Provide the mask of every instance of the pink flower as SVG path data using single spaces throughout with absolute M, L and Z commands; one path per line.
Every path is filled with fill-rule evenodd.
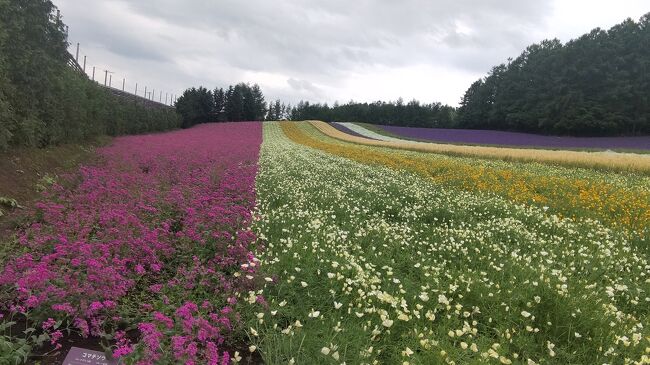
M 157 311 L 153 313 L 153 319 L 165 325 L 168 329 L 172 329 L 174 324 L 172 319 Z
M 42 328 L 45 330 L 52 328 L 56 323 L 56 322 L 54 319 L 50 318 L 48 318 L 48 320 L 43 322 L 42 324 Z M 1 317 L 3 315 L 0 315 L 0 319 Z
M 53 345 L 57 344 L 59 340 L 63 337 L 63 333 L 59 330 L 56 331 L 50 334 L 50 341 L 51 345 Z

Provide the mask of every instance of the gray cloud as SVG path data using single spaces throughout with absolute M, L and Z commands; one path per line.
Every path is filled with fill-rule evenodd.
M 178 91 L 192 85 L 223 86 L 240 81 L 258 82 L 270 98 L 282 97 L 294 102 L 301 98 L 324 101 L 345 100 L 366 93 L 368 101 L 375 98 L 396 99 L 395 90 L 412 93 L 403 97 L 427 99 L 442 95 L 443 102 L 457 103 L 458 91 L 468 87 L 448 84 L 478 78 L 493 66 L 519 54 L 524 47 L 547 36 L 549 24 L 560 0 L 523 1 L 517 0 L 402 0 L 333 0 L 316 2 L 309 0 L 222 0 L 218 1 L 198 0 L 97 0 L 81 2 L 77 0 L 55 0 L 62 10 L 70 29 L 71 41 L 79 41 L 104 62 L 121 67 L 125 72 Z M 429 71 L 429 76 L 454 75 L 456 82 L 445 76 L 446 84 L 423 84 L 412 74 L 415 69 Z M 360 80 L 385 80 L 379 87 Z

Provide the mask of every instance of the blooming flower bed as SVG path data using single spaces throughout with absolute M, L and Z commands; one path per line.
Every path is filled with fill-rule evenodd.
M 48 341 L 56 347 L 66 328 L 86 336 L 98 336 L 113 344 L 113 355 L 141 364 L 172 362 L 226 364 L 234 354 L 225 350 L 238 335 L 240 326 L 237 293 L 254 287 L 258 260 L 253 254 L 256 237 L 248 228 L 255 202 L 255 180 L 261 135 L 261 123 L 227 123 L 206 125 L 169 133 L 117 138 L 113 144 L 99 151 L 102 162 L 81 168 L 78 174 L 65 177 L 47 193 L 32 213 L 33 222 L 19 231 L 17 253 L 3 265 L 0 274 L 1 306 L 12 315 L 24 314 L 35 327 L 44 330 Z M 138 344 L 132 344 L 126 332 L 137 329 L 141 338 Z
M 601 150 L 610 149 L 650 150 L 650 136 L 628 137 L 567 137 L 549 136 L 525 133 L 484 130 L 473 130 L 429 128 L 401 127 L 397 126 L 377 125 L 376 127 L 393 135 L 410 139 L 438 142 L 493 145 L 518 146 L 522 147 L 567 148 L 576 148 L 597 149 Z
M 254 224 L 254 231 L 269 244 L 259 257 L 269 280 L 261 292 L 269 300 L 268 309 L 249 321 L 251 341 L 263 352 L 267 363 L 312 364 L 464 364 L 468 363 L 519 364 L 620 364 L 648 361 L 648 258 L 639 242 L 630 238 L 627 229 L 606 225 L 594 219 L 568 219 L 536 205 L 519 204 L 494 193 L 441 184 L 407 170 L 357 162 L 290 141 L 278 124 L 266 125 L 257 184 L 259 217 Z
M 476 158 L 449 157 L 441 155 L 376 147 L 358 144 L 352 144 L 331 138 L 307 123 L 283 123 L 282 127 L 286 134 L 294 141 L 360 162 L 383 165 L 416 173 L 448 187 L 472 191 L 493 193 L 518 203 L 532 204 L 549 209 L 553 212 L 577 219 L 595 218 L 613 225 L 631 228 L 646 236 L 650 234 L 650 177 L 633 174 L 628 175 L 581 169 L 575 169 L 536 164 L 493 161 Z

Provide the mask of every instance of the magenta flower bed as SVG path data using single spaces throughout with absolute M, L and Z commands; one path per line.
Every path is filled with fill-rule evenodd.
M 382 129 L 394 135 L 411 139 L 426 140 L 434 142 L 478 144 L 535 147 L 556 148 L 615 149 L 650 150 L 650 136 L 634 137 L 564 137 L 548 136 L 524 133 L 483 130 L 469 130 L 403 127 L 378 125 Z
M 5 264 L 0 272 L 1 306 L 12 313 L 25 313 L 50 336 L 48 340 L 56 347 L 66 325 L 84 336 L 99 336 L 113 341 L 115 356 L 128 356 L 145 365 L 160 362 L 208 363 L 213 364 L 229 363 L 230 355 L 225 347 L 231 334 L 236 334 L 239 317 L 235 293 L 254 288 L 256 263 L 254 252 L 255 236 L 248 229 L 255 200 L 254 184 L 262 135 L 260 123 L 247 122 L 200 125 L 191 129 L 161 134 L 117 138 L 111 146 L 100 149 L 101 163 L 81 168 L 78 174 L 65 177 L 61 185 L 55 185 L 33 211 L 34 223 L 18 234 L 23 252 Z M 139 344 L 133 344 L 125 334 L 137 328 L 140 335 Z

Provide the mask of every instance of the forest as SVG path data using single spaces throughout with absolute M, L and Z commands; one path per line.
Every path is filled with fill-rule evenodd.
M 172 108 L 168 110 L 151 109 L 132 101 L 119 99 L 68 65 L 71 56 L 68 52 L 67 29 L 51 1 L 0 0 L 0 149 L 18 146 L 40 147 L 65 143 L 85 141 L 98 135 L 117 135 L 139 133 L 177 128 L 181 120 Z
M 225 89 L 216 87 L 213 91 L 203 87 L 186 89 L 176 102 L 176 108 L 182 119 L 182 127 L 187 128 L 200 123 L 232 121 L 255 121 L 264 120 L 267 114 L 266 103 L 262 92 L 258 84 L 250 85 L 243 82 Z
M 528 47 L 516 58 L 493 68 L 487 76 L 473 83 L 463 96 L 457 118 L 457 128 L 509 130 L 562 135 L 637 135 L 650 133 L 650 12 L 636 22 L 629 18 L 608 30 L 597 28 L 586 34 L 563 45 L 558 39 L 546 40 Z

